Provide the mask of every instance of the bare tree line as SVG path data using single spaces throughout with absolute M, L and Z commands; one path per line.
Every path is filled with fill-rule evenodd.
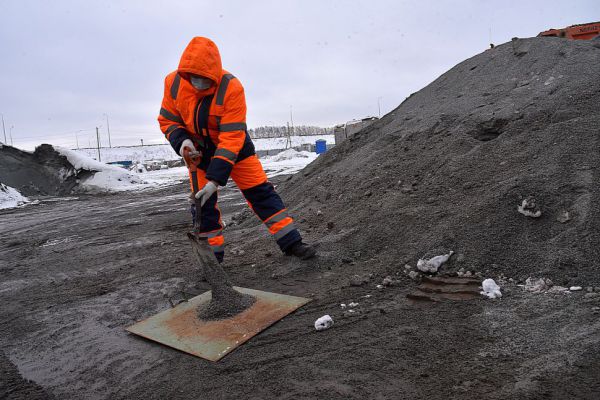
M 263 126 L 247 130 L 252 138 L 266 138 L 283 137 L 288 134 L 288 129 L 291 131 L 290 134 L 300 136 L 333 134 L 333 128 L 325 128 L 314 126 L 306 126 L 302 125 L 288 128 L 287 126 Z

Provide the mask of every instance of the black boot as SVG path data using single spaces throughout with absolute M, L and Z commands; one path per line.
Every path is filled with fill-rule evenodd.
M 305 260 L 314 257 L 316 254 L 316 250 L 313 246 L 306 244 L 301 241 L 298 241 L 285 250 L 285 254 L 288 256 L 295 256 L 303 260 Z

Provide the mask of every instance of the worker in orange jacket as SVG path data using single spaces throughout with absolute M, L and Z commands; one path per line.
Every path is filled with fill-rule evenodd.
M 190 172 L 190 182 L 193 193 L 195 188 L 201 189 L 195 193 L 201 204 L 201 219 L 200 236 L 206 237 L 218 260 L 223 261 L 224 249 L 223 227 L 217 201 L 218 186 L 225 186 L 230 176 L 242 192 L 249 205 L 265 225 L 284 253 L 306 259 L 314 256 L 316 252 L 313 247 L 302 242 L 301 236 L 284 204 L 267 177 L 257 156 L 246 126 L 246 108 L 244 90 L 239 80 L 222 68 L 220 55 L 217 46 L 210 39 L 195 36 L 184 50 L 177 70 L 167 75 L 165 81 L 164 96 L 158 120 L 162 131 L 176 152 L 182 157 L 184 148 L 200 152 L 202 156 L 198 167 L 197 180 L 195 183 Z

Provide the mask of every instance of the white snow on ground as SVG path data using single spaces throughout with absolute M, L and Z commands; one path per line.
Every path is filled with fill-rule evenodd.
M 0 183 L 0 209 L 14 208 L 29 202 L 29 199 L 28 199 L 15 189 L 9 186 Z
M 171 147 L 169 144 L 134 146 L 123 147 L 100 148 L 100 157 L 102 161 L 108 163 L 112 162 L 125 161 L 142 162 L 150 160 L 176 160 L 180 158 Z M 286 138 L 262 138 L 258 139 L 252 139 L 256 150 L 273 150 L 286 148 Z M 334 144 L 334 135 L 317 135 L 313 136 L 291 136 L 291 147 L 299 146 L 303 144 L 315 144 L 316 140 L 322 139 L 326 140 L 327 144 Z M 84 149 L 71 150 L 77 153 L 93 159 L 98 159 L 98 150 L 94 148 L 88 148 Z
M 150 160 L 175 160 L 181 158 L 174 151 L 169 144 L 163 144 L 159 145 L 137 146 L 105 148 L 100 148 L 101 161 L 107 163 L 112 162 L 125 161 L 142 162 Z M 98 149 L 87 148 L 85 149 L 78 149 L 73 151 L 91 158 L 96 159 L 98 158 Z
M 293 174 L 303 169 L 307 165 L 316 159 L 319 156 L 315 153 L 303 151 L 298 152 L 292 149 L 288 149 L 273 156 L 266 156 L 260 158 L 263 167 L 267 173 L 267 177 L 271 177 L 284 174 Z
M 148 183 L 156 186 L 163 185 L 170 185 L 178 183 L 182 181 L 188 181 L 188 170 L 186 166 L 172 168 L 159 170 L 145 172 L 138 175 L 142 176 Z
M 144 181 L 141 177 L 122 168 L 102 163 L 68 149 L 56 146 L 55 150 L 66 158 L 73 166 L 77 171 L 86 170 L 94 172 L 92 176 L 80 183 L 80 187 L 91 192 L 106 191 L 120 191 L 141 188 L 149 186 L 149 183 Z
M 82 187 L 92 192 L 105 191 L 113 191 L 136 190 L 164 185 L 171 185 L 188 180 L 188 172 L 186 167 L 179 167 L 138 173 L 128 171 L 120 167 L 101 163 L 75 151 L 55 146 L 56 151 L 65 156 L 75 169 L 95 171 L 94 175 L 81 183 Z M 276 155 L 260 158 L 268 177 L 296 173 L 318 157 L 316 153 L 289 149 Z

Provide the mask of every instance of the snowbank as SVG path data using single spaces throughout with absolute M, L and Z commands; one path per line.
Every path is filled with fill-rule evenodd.
M 261 158 L 261 162 L 268 176 L 271 177 L 284 174 L 292 174 L 301 170 L 317 158 L 318 154 L 305 151 L 297 151 L 293 149 L 289 149 L 272 156 L 266 156 Z
M 29 199 L 28 199 L 15 189 L 9 186 L 0 183 L 0 209 L 14 208 L 29 202 Z
M 100 191 L 118 191 L 136 189 L 140 188 L 140 185 L 147 185 L 149 184 L 138 176 L 118 167 L 102 163 L 71 150 L 62 147 L 54 146 L 55 150 L 60 154 L 66 157 L 69 162 L 73 167 L 78 175 L 84 175 L 79 183 L 79 190 L 95 192 Z M 85 171 L 89 172 L 89 176 L 85 176 Z

